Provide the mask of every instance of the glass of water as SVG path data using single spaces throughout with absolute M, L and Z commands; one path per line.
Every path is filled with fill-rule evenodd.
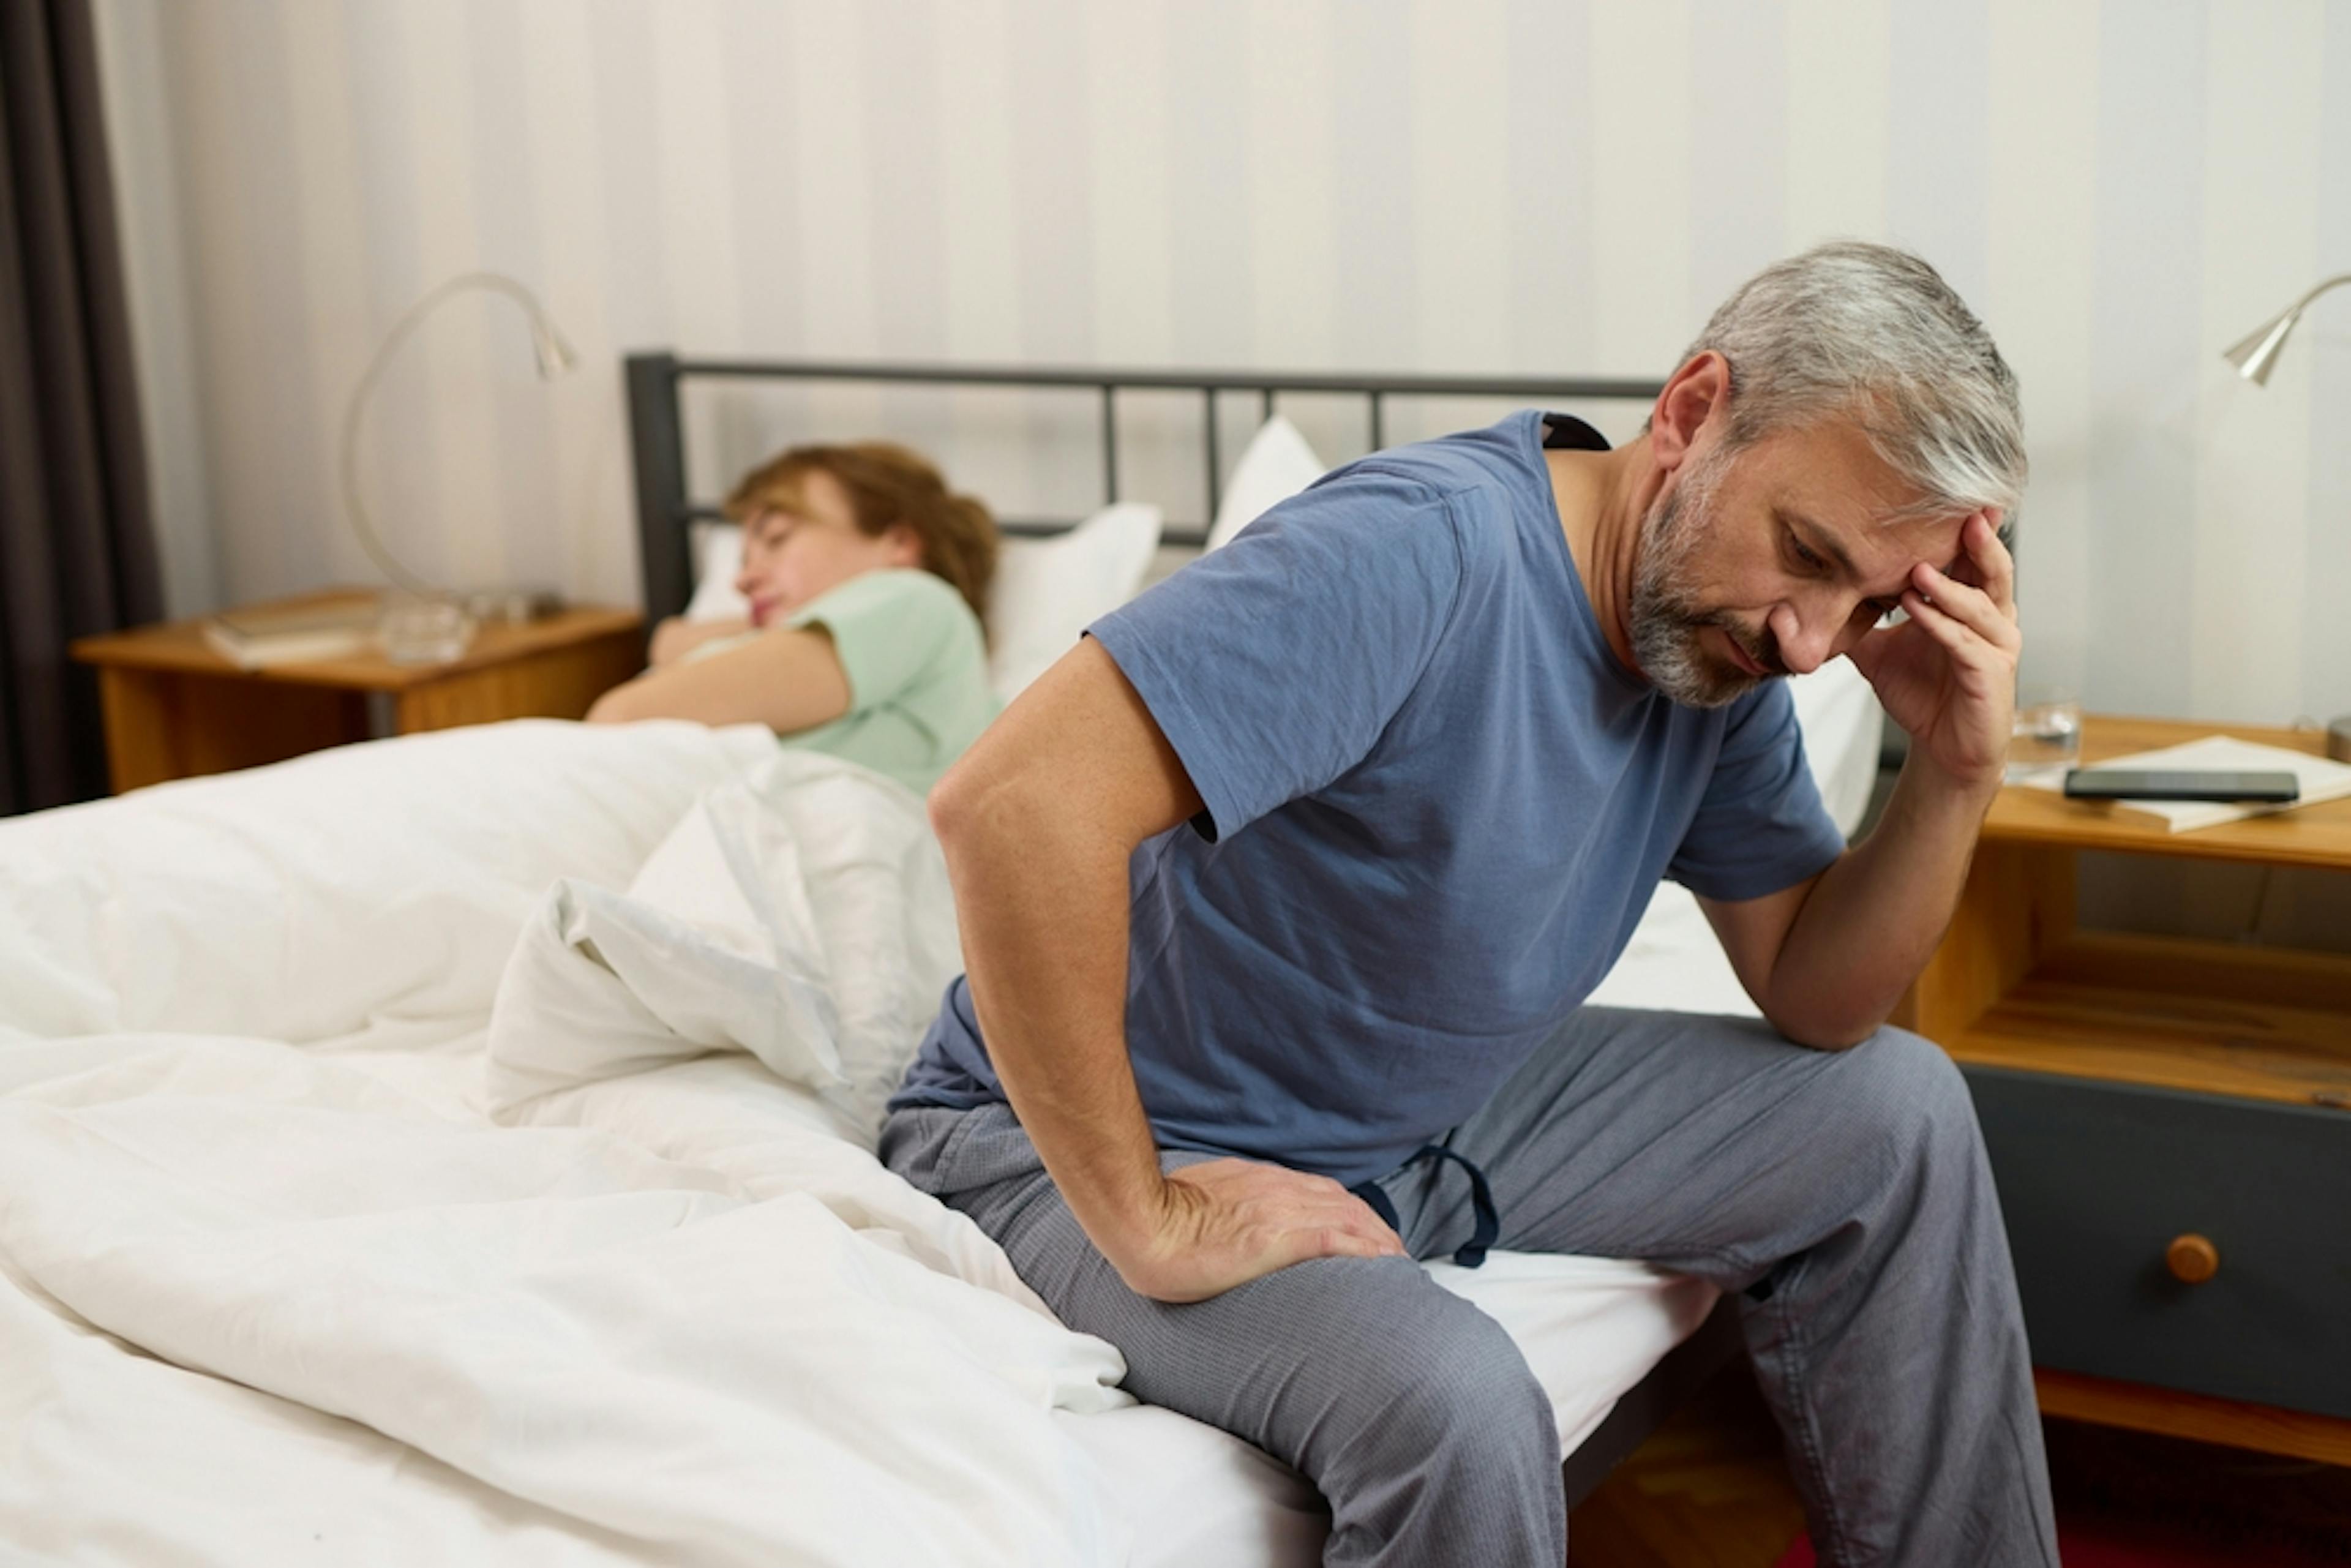
M 2005 775 L 2007 783 L 2057 778 L 2079 761 L 2083 710 L 2078 700 L 2069 695 L 2047 693 L 2022 693 L 2014 716 Z
M 384 595 L 379 625 L 379 640 L 385 656 L 395 664 L 413 664 L 443 663 L 460 657 L 469 646 L 476 626 L 462 604 L 447 599 L 394 591 Z

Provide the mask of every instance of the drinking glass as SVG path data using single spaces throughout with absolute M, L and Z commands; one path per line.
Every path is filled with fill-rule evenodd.
M 2082 709 L 2079 701 L 2069 695 L 2046 692 L 2021 693 L 2013 721 L 2005 774 L 2007 783 L 2058 777 L 2078 762 L 2082 725 Z
M 434 664 L 455 659 L 467 651 L 475 625 L 462 605 L 447 599 L 396 592 L 385 595 L 379 624 L 379 640 L 385 656 L 393 663 L 408 664 Z

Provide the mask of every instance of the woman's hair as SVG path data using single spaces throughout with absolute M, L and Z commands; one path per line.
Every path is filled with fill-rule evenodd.
M 873 441 L 793 447 L 744 476 L 726 500 L 724 510 L 736 522 L 746 525 L 768 509 L 799 510 L 804 478 L 814 470 L 829 474 L 847 494 L 856 525 L 863 534 L 879 538 L 894 525 L 904 525 L 919 538 L 923 568 L 953 586 L 983 621 L 998 557 L 999 537 L 991 513 L 977 498 L 951 493 L 939 471 L 921 455 L 893 443 Z

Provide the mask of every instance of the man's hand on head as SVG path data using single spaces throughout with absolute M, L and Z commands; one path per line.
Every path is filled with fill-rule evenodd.
M 1888 715 L 1911 737 L 1915 753 L 1956 785 L 1988 796 L 2001 782 L 2011 730 L 2016 672 L 2022 640 L 2014 604 L 2014 561 L 1998 534 L 1999 514 L 1991 508 L 1970 515 L 1959 528 L 1960 556 L 1949 574 L 1924 561 L 1914 567 L 1900 600 L 1908 618 L 1902 624 L 1875 629 L 1849 654 L 1876 690 Z
M 1289 1265 L 1320 1257 L 1409 1257 L 1395 1233 L 1363 1200 L 1332 1179 L 1248 1159 L 1220 1158 L 1182 1167 L 1165 1177 L 1155 1232 L 1128 1256 L 1112 1258 L 1127 1285 L 1140 1294 L 1174 1303 L 1204 1300 Z

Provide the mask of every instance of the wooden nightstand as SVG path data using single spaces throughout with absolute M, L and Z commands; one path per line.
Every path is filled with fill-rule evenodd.
M 1955 922 L 1897 1019 L 1946 1047 L 1969 1076 L 2001 1194 L 2047 1413 L 2351 1465 L 2351 956 L 2080 930 L 2074 917 L 2075 855 L 2086 850 L 2351 871 L 2351 799 L 2178 834 L 2131 822 L 2097 805 L 2011 786 L 1991 808 Z M 2315 733 L 2095 717 L 2086 723 L 2082 757 L 2089 762 L 2220 733 L 2320 753 Z
M 256 670 L 241 670 L 208 645 L 201 617 L 76 641 L 71 654 L 99 669 L 112 786 L 116 794 L 155 782 L 263 764 L 346 742 L 525 716 L 581 717 L 599 695 L 643 668 L 642 615 L 633 610 L 579 607 L 523 625 L 482 626 L 464 656 L 444 664 L 396 664 L 376 653 Z M 272 609 L 372 597 L 361 590 L 332 590 L 277 601 Z

